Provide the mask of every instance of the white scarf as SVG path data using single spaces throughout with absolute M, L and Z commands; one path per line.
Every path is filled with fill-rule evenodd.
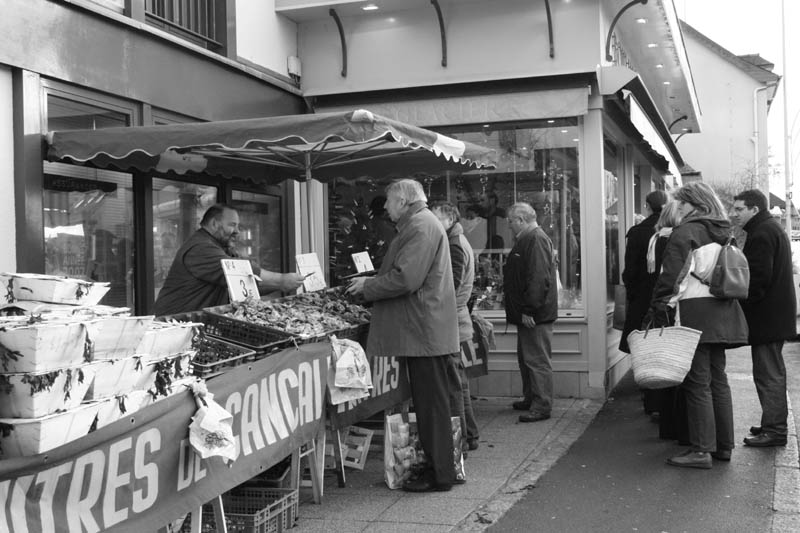
M 669 227 L 662 228 L 651 237 L 649 243 L 646 257 L 647 263 L 647 269 L 648 273 L 655 273 L 655 248 L 657 240 L 661 237 L 669 237 L 673 228 Z

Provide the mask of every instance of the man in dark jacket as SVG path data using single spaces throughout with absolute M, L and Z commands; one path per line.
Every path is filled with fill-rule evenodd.
M 748 298 L 741 303 L 749 328 L 749 341 L 752 350 L 753 376 L 762 411 L 761 426 L 753 426 L 750 431 L 752 435 L 744 439 L 745 445 L 757 447 L 784 446 L 787 441 L 787 421 L 788 411 L 785 367 L 782 352 L 784 341 L 796 338 L 796 305 L 790 241 L 780 224 L 769 214 L 766 196 L 759 190 L 747 190 L 734 197 L 732 220 L 748 234 L 743 250 L 749 264 L 750 280 Z
M 506 317 L 509 323 L 516 325 L 518 334 L 517 347 L 518 362 L 522 379 L 524 400 L 513 403 L 514 409 L 530 412 L 519 416 L 520 422 L 535 422 L 550 418 L 553 398 L 553 381 L 551 361 L 551 348 L 554 322 L 557 318 L 558 302 L 556 271 L 551 240 L 537 223 L 535 210 L 528 203 L 520 202 L 511 206 L 508 211 L 508 223 L 515 237 L 515 243 L 508 257 L 504 270 L 504 297 Z
M 226 304 L 229 300 L 226 280 L 222 269 L 221 260 L 239 257 L 235 249 L 236 240 L 239 234 L 239 219 L 237 211 L 233 207 L 223 204 L 215 204 L 208 209 L 201 220 L 200 227 L 181 247 L 176 254 L 164 284 L 155 303 L 155 314 L 161 316 L 198 310 L 203 308 Z M 254 273 L 261 278 L 260 289 L 273 290 L 279 289 L 285 291 L 296 289 L 302 282 L 303 277 L 295 273 L 282 274 L 266 271 L 251 261 Z
M 449 491 L 456 480 L 450 406 L 449 383 L 459 381 L 454 366 L 450 364 L 451 357 L 459 351 L 456 299 L 447 237 L 441 224 L 426 205 L 427 198 L 420 183 L 409 179 L 394 181 L 387 189 L 386 209 L 398 232 L 391 242 L 376 277 L 356 277 L 347 289 L 348 293 L 374 303 L 372 313 L 366 351 L 373 356 L 382 357 L 394 356 L 406 359 L 412 399 L 416 413 L 419 439 L 428 461 L 427 469 L 418 478 L 405 481 L 402 489 L 412 492 Z

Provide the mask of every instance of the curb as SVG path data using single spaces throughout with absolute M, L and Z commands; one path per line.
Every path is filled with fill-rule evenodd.
M 492 525 L 515 504 L 534 488 L 538 479 L 552 467 L 556 462 L 584 432 L 605 403 L 587 398 L 575 401 L 568 411 L 557 422 L 544 438 L 543 445 L 536 448 L 511 475 L 509 479 L 489 500 L 473 511 L 464 519 L 454 527 L 450 531 L 475 532 L 482 532 Z
M 777 449 L 774 462 L 775 470 L 775 483 L 773 493 L 773 508 L 775 512 L 771 529 L 772 533 L 787 533 L 800 531 L 800 449 L 797 432 L 792 409 L 791 398 L 787 398 L 788 406 L 788 417 L 787 421 L 788 431 L 787 446 Z

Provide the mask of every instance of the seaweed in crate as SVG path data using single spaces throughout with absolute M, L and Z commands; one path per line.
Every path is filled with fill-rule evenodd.
M 8 370 L 9 361 L 18 361 L 22 354 L 18 351 L 14 350 L 10 350 L 0 343 L 0 359 L 2 359 L 2 365 L 4 370 Z M 6 328 L 0 327 L 0 331 L 5 331 Z
M 71 397 L 70 393 L 72 386 L 72 375 L 73 369 L 66 369 L 67 377 L 64 388 L 65 395 L 64 399 L 67 400 Z M 84 380 L 84 376 L 83 372 L 80 368 L 77 369 L 78 383 L 83 384 Z

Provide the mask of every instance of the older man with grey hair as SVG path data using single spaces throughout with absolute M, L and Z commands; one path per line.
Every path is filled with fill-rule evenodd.
M 426 470 L 418 477 L 405 482 L 403 488 L 412 492 L 447 491 L 456 482 L 448 382 L 454 369 L 450 362 L 451 355 L 459 353 L 458 328 L 455 293 L 447 235 L 437 218 L 427 207 L 427 199 L 421 185 L 414 180 L 404 179 L 392 183 L 387 189 L 386 210 L 399 231 L 390 244 L 376 277 L 356 277 L 346 291 L 352 295 L 363 295 L 364 299 L 374 303 L 366 351 L 375 356 L 406 357 L 412 399 L 416 415 L 420 441 L 428 461 Z
M 550 419 L 553 399 L 553 381 L 551 359 L 553 324 L 557 318 L 558 301 L 556 272 L 552 241 L 538 224 L 535 210 L 528 203 L 520 202 L 512 205 L 507 212 L 507 220 L 515 238 L 514 246 L 508 256 L 504 270 L 504 281 L 505 311 L 508 322 L 517 325 L 517 353 L 523 388 L 523 400 L 513 403 L 513 409 L 529 412 L 518 417 L 520 422 L 534 422 Z

